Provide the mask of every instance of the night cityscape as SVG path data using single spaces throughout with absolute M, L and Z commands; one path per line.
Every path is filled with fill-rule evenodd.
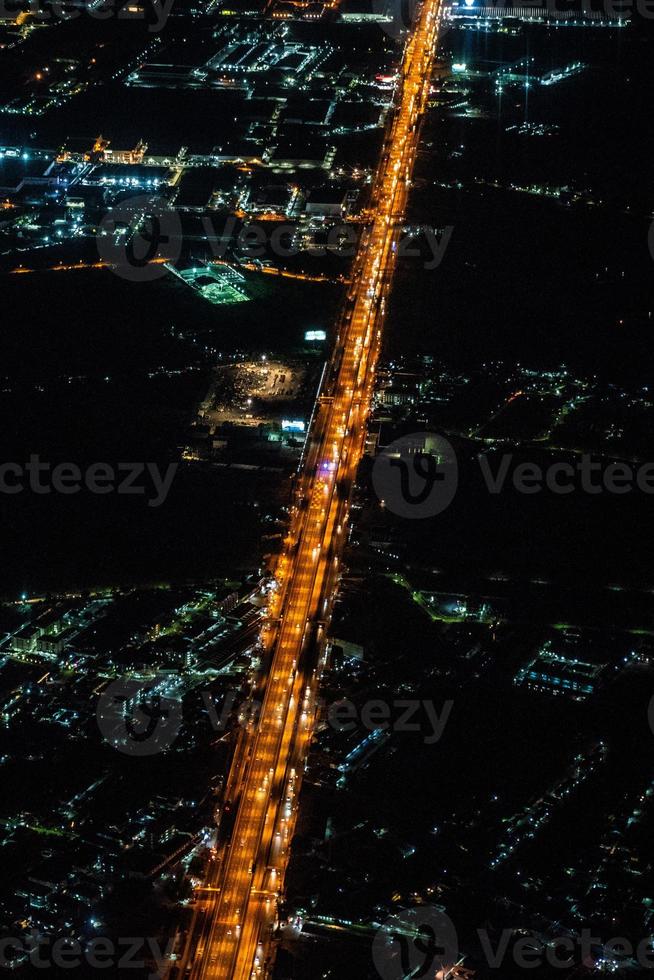
M 5 0 L 0 6 L 0 406 L 0 974 L 17 978 L 148 978 L 154 980 L 540 980 L 654 976 L 654 39 L 652 0 Z

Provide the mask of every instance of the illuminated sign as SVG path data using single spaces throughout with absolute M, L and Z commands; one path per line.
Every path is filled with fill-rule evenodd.
M 305 341 L 325 341 L 327 336 L 325 330 L 309 330 L 305 332 L 304 337 Z
M 305 429 L 305 425 L 304 421 L 300 420 L 292 420 L 284 419 L 282 422 L 282 430 L 286 432 L 293 432 L 304 433 Z

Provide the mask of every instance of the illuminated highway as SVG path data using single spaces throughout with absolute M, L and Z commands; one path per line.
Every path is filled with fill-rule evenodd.
M 241 730 L 224 798 L 237 809 L 230 840 L 223 845 L 204 888 L 200 889 L 189 940 L 180 967 L 182 975 L 209 980 L 251 980 L 267 976 L 271 963 L 271 937 L 289 855 L 304 761 L 313 730 L 316 691 L 322 666 L 325 633 L 338 580 L 340 556 L 346 536 L 350 492 L 363 449 L 384 317 L 417 147 L 421 117 L 426 106 L 437 39 L 441 0 L 425 0 L 404 52 L 393 112 L 373 188 L 369 226 L 361 241 L 331 363 L 321 387 L 299 476 L 289 533 L 278 569 L 269 627 L 263 638 L 271 661 L 258 724 Z

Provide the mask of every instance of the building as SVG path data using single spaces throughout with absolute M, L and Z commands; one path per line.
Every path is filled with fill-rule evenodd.
M 601 678 L 606 669 L 607 664 L 592 664 L 569 656 L 565 656 L 553 650 L 551 642 L 547 641 L 532 660 L 519 670 L 514 679 L 514 684 L 519 687 L 525 687 L 531 690 L 552 695 L 564 695 L 578 701 L 585 700 L 597 690 Z
M 364 661 L 364 646 L 349 640 L 335 637 L 329 639 L 329 646 L 331 655 L 334 662 L 337 660 L 341 662 L 345 660 L 354 659 Z
M 267 148 L 263 154 L 262 160 L 273 168 L 293 169 L 301 168 L 328 169 L 332 166 L 336 152 L 336 147 L 316 139 L 288 137 Z
M 310 191 L 305 207 L 306 214 L 314 216 L 331 216 L 342 217 L 346 212 L 349 201 L 349 194 L 341 187 L 322 187 Z
M 33 652 L 36 647 L 37 641 L 42 634 L 42 629 L 34 625 L 29 625 L 24 627 L 12 636 L 10 642 L 12 649 L 18 652 L 27 653 Z

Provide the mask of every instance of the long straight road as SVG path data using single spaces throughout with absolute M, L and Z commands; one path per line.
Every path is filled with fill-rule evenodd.
M 396 261 L 398 238 L 405 213 L 408 189 L 416 154 L 421 118 L 426 107 L 437 39 L 441 0 L 423 0 L 415 27 L 406 43 L 396 90 L 395 103 L 372 192 L 370 224 L 360 244 L 331 362 L 318 398 L 299 479 L 289 533 L 279 565 L 268 633 L 265 637 L 270 656 L 270 667 L 258 724 L 241 732 L 225 795 L 238 808 L 230 843 L 225 845 L 206 886 L 206 906 L 196 915 L 184 965 L 192 977 L 208 980 L 257 980 L 269 973 L 272 932 L 288 860 L 303 766 L 313 729 L 316 695 L 324 650 L 324 637 L 338 580 L 340 558 L 346 536 L 350 493 L 363 449 L 388 294 Z

